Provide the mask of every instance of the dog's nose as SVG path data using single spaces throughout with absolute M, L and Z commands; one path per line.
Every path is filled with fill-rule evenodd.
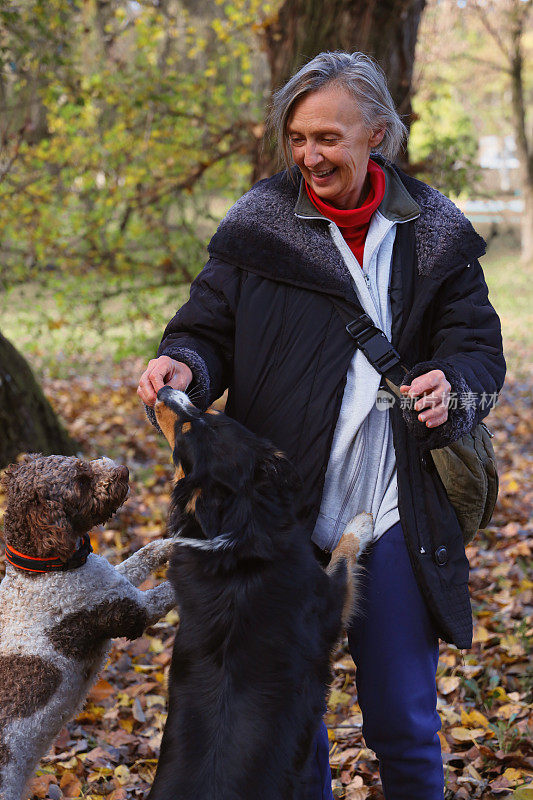
M 109 458 L 104 456 L 91 462 L 94 466 L 106 469 L 107 470 L 115 470 L 118 480 L 129 480 L 129 469 L 125 466 L 120 464 Z
M 129 480 L 129 468 L 124 465 L 118 465 L 117 468 L 117 475 L 119 480 Z
M 188 396 L 185 392 L 173 388 L 165 384 L 157 393 L 157 401 L 155 406 L 156 412 L 160 404 L 164 405 L 175 413 L 182 416 L 185 414 L 187 418 L 191 416 L 198 418 L 202 417 L 202 412 L 193 404 Z

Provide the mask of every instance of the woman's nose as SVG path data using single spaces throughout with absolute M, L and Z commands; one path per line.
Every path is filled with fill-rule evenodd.
M 322 155 L 316 147 L 316 145 L 308 144 L 305 150 L 304 161 L 304 165 L 309 168 L 313 167 L 320 163 L 323 159 Z

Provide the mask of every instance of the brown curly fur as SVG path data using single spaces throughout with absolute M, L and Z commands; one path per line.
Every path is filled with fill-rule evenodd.
M 95 654 L 101 647 L 102 640 L 112 638 L 120 626 L 121 635 L 133 640 L 141 636 L 148 623 L 148 614 L 129 598 L 122 598 L 111 601 L 104 601 L 89 609 L 82 609 L 67 615 L 61 619 L 60 623 L 47 631 L 47 635 L 57 651 L 62 653 L 68 658 L 81 661 L 94 658 Z
M 94 525 L 102 523 L 109 519 L 126 497 L 128 489 L 128 469 L 119 465 L 111 474 L 109 467 L 99 468 L 98 462 L 86 462 L 74 457 L 34 454 L 28 454 L 18 463 L 9 466 L 4 473 L 3 483 L 7 493 L 7 508 L 4 520 L 4 536 L 7 544 L 26 555 L 40 558 L 55 556 L 65 561 L 74 553 L 78 537 L 88 532 Z
M 40 708 L 44 707 L 61 682 L 61 673 L 56 667 L 36 655 L 26 655 L 17 654 L 0 656 L 0 674 L 3 678 L 0 682 L 0 766 L 5 766 L 10 756 L 9 745 L 5 742 L 3 729 L 5 721 L 21 716 L 28 717 Z M 31 686 L 31 692 L 27 690 Z

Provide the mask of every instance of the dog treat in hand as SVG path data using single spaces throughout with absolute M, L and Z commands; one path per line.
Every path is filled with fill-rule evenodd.
M 110 518 L 124 501 L 128 492 L 128 469 L 104 458 L 88 462 L 74 457 L 31 455 L 6 469 L 3 481 L 8 497 L 3 529 L 6 547 L 6 574 L 0 586 L 0 800 L 20 800 L 41 756 L 45 754 L 63 725 L 76 713 L 105 662 L 112 637 L 136 638 L 175 606 L 175 595 L 168 581 L 144 593 L 136 588 L 150 573 L 168 560 L 173 544 L 171 539 L 151 542 L 115 568 L 106 559 L 91 552 L 89 530 Z

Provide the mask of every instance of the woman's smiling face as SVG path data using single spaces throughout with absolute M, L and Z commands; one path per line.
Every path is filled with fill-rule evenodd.
M 384 130 L 368 131 L 352 94 L 342 86 L 332 84 L 305 96 L 295 104 L 287 124 L 287 133 L 293 158 L 307 182 L 320 198 L 334 206 L 342 209 L 357 208 L 361 203 L 370 151 L 383 140 Z

